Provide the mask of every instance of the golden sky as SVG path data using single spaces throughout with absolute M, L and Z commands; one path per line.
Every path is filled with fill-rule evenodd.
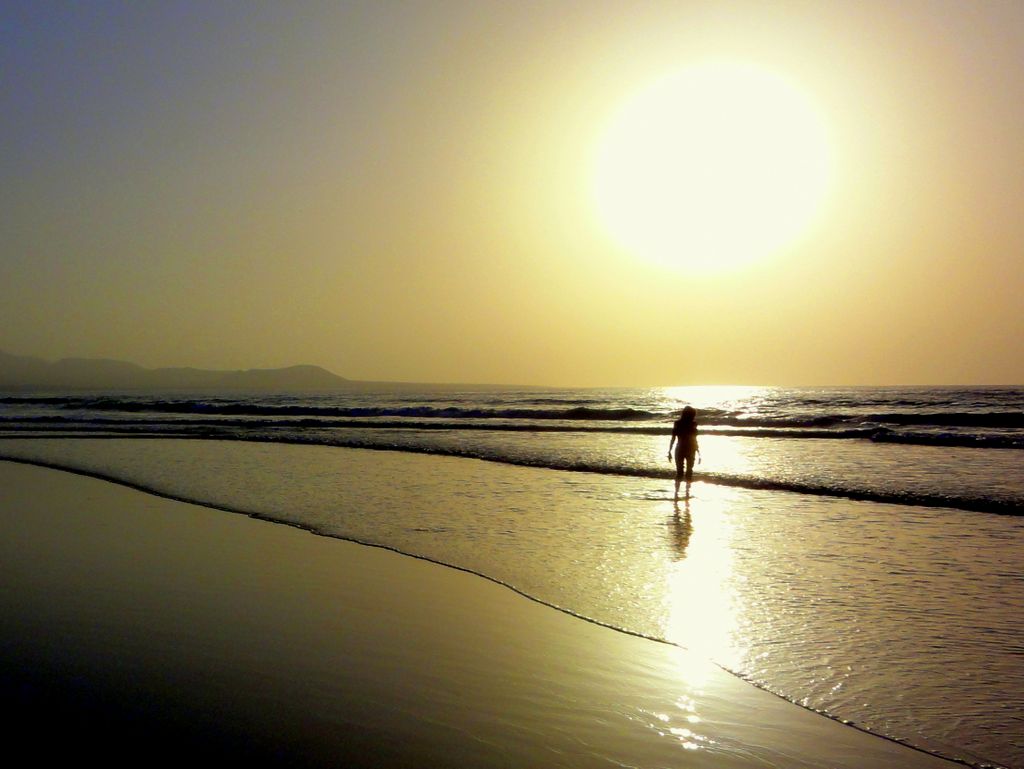
M 63 4 L 12 1 L 0 10 L 0 350 L 51 359 L 74 356 L 128 359 L 149 367 L 256 368 L 311 363 L 355 379 L 567 385 L 1024 383 L 1024 4 L 1012 2 L 471 2 Z

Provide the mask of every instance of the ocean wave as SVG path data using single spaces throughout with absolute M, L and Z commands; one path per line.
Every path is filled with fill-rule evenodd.
M 896 432 L 883 429 L 871 431 L 870 440 L 879 443 L 886 443 L 961 448 L 1024 449 L 1024 434 L 946 433 L 916 433 Z
M 164 414 L 188 417 L 315 418 L 329 419 L 465 421 L 512 421 L 544 423 L 561 422 L 607 426 L 616 422 L 661 432 L 671 428 L 671 413 L 628 405 L 605 407 L 587 405 L 578 399 L 532 399 L 525 401 L 491 400 L 470 405 L 452 405 L 450 401 L 369 405 L 304 402 L 275 402 L 214 398 L 162 398 L 102 396 L 0 396 L 0 405 L 22 410 L 30 408 L 103 414 Z M 701 412 L 700 426 L 703 432 L 714 434 L 719 429 L 732 429 L 738 434 L 769 436 L 768 430 L 822 431 L 815 435 L 792 433 L 786 437 L 831 437 L 826 431 L 844 437 L 865 437 L 892 442 L 905 441 L 899 434 L 871 434 L 870 430 L 891 430 L 902 427 L 1024 429 L 1024 412 L 1017 410 L 896 411 L 844 412 L 834 402 L 831 409 L 818 413 L 754 414 L 710 408 Z M 1014 439 L 1000 441 L 996 438 L 958 443 L 959 435 L 945 436 L 942 445 L 1013 445 Z M 914 442 L 928 440 L 916 434 Z
M 989 497 L 865 489 L 734 475 L 695 472 L 694 480 L 718 485 L 756 490 L 778 491 L 848 499 L 858 501 L 937 508 L 950 508 L 974 512 L 1018 516 L 1024 515 L 1024 501 Z M 522 459 L 489 454 L 485 452 L 420 446 L 386 446 L 353 440 L 332 444 L 344 447 L 395 451 L 475 458 L 515 465 L 556 470 L 659 479 L 672 479 L 673 471 L 655 470 L 628 466 L 576 461 Z
M 445 419 L 589 420 L 632 421 L 663 419 L 665 415 L 631 407 L 601 408 L 589 406 L 573 406 L 569 408 L 522 408 L 516 407 L 494 408 L 419 405 L 411 406 L 344 406 L 301 404 L 275 404 L 211 399 L 195 400 L 141 400 L 112 398 L 38 397 L 0 397 L 0 404 L 27 406 L 54 406 L 63 410 L 134 413 L 151 413 L 241 416 L 305 416 L 361 418 L 391 417 Z
M 51 429 L 88 431 L 94 429 L 150 432 L 156 430 L 193 431 L 226 430 L 230 431 L 303 429 L 308 430 L 390 430 L 459 432 L 570 433 L 669 436 L 672 429 L 667 425 L 565 422 L 478 420 L 452 421 L 441 418 L 421 420 L 406 418 L 348 418 L 309 416 L 298 416 L 199 415 L 169 413 L 166 417 L 141 418 L 137 415 L 122 417 L 80 416 L 44 414 L 0 417 L 0 429 L 16 430 L 20 427 L 36 430 Z M 829 428 L 783 427 L 703 427 L 700 434 L 729 437 L 782 439 L 863 440 L 881 443 L 946 447 L 1024 450 L 1024 433 L 958 432 L 911 432 L 864 426 Z
M 152 432 L 150 423 L 135 423 L 126 431 L 110 430 L 119 425 L 112 419 L 101 431 L 80 433 L 81 437 L 231 440 L 246 442 L 325 446 L 380 451 L 389 451 L 477 459 L 504 464 L 550 470 L 666 480 L 674 478 L 673 470 L 622 464 L 611 461 L 598 461 L 549 456 L 513 456 L 488 447 L 473 446 L 459 447 L 391 442 L 377 438 L 354 437 L 331 431 L 319 431 L 307 434 L 268 431 L 260 433 L 248 429 L 242 432 L 220 429 L 197 432 L 182 431 L 183 425 L 168 424 L 166 431 Z M 953 509 L 1016 516 L 1024 516 L 1024 499 L 965 494 L 931 493 L 914 490 L 877 489 L 698 470 L 694 476 L 695 481 L 716 485 L 756 490 L 785 492 L 889 504 Z M 65 434 L 51 436 L 41 429 L 36 437 L 67 437 L 64 424 L 55 424 L 54 429 Z M 21 431 L 17 437 L 31 440 L 32 436 Z M 250 429 L 251 423 L 239 423 Z
M 319 431 L 315 434 L 246 431 L 238 433 L 222 430 L 211 430 L 204 433 L 183 433 L 173 426 L 163 435 L 168 438 L 189 437 L 199 439 L 228 440 L 305 445 L 320 445 L 382 451 L 391 451 L 479 459 L 505 464 L 554 470 L 667 480 L 673 477 L 673 471 L 610 462 L 579 460 L 558 457 L 514 456 L 484 447 L 459 447 L 409 444 L 381 439 L 346 436 L 342 433 Z M 957 509 L 975 512 L 1017 516 L 1024 515 L 1024 500 L 1010 498 L 899 490 L 874 489 L 763 477 L 697 471 L 694 480 L 717 485 L 757 490 L 786 492 L 890 504 Z M 138 430 L 138 437 L 156 438 L 152 432 Z M 132 432 L 121 432 L 118 437 L 132 437 Z
M 956 412 L 929 412 L 925 413 L 909 412 L 888 412 L 873 414 L 861 417 L 861 421 L 906 426 L 930 426 L 1013 428 L 1024 428 L 1024 411 L 958 411 Z

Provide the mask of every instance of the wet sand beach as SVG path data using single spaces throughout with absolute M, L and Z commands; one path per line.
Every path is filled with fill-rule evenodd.
M 601 627 L 535 602 L 484 578 L 386 550 L 314 535 L 300 529 L 166 499 L 82 475 L 0 461 L 0 676 L 11 711 L 12 748 L 29 750 L 38 761 L 100 759 L 114 765 L 224 759 L 270 766 L 363 766 L 912 767 L 951 767 L 956 765 L 842 725 L 751 686 L 683 649 Z

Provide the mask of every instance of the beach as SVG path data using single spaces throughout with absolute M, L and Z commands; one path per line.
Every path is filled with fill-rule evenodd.
M 369 767 L 751 767 L 1024 769 L 1024 259 L 1024 189 L 1015 159 L 1024 157 L 1024 1 L 762 2 L 166 3 L 1 3 L 3 238 L 0 278 L 0 686 L 15 754 L 52 763 Z
M 488 766 L 943 767 L 951 763 L 840 724 L 745 683 L 684 649 L 598 626 L 529 599 L 482 577 L 382 549 L 312 534 L 298 528 L 159 497 L 94 478 L 19 463 L 0 462 L 3 675 L 7 701 L 13 702 L 15 741 L 43 760 L 97 758 L 117 764 L 223 758 L 274 766 Z

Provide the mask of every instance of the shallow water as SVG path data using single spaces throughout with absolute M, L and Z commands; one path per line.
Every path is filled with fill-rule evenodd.
M 683 645 L 796 702 L 947 756 L 1024 767 L 1024 617 L 1023 519 L 942 508 L 928 508 L 696 483 L 690 504 L 673 505 L 669 484 L 658 479 L 560 471 L 448 457 L 410 457 L 404 453 L 230 441 L 56 439 L 0 440 L 0 455 L 33 459 L 109 476 L 168 495 L 262 515 L 337 536 L 383 545 L 481 573 L 545 602 L 605 624 Z M 707 438 L 703 446 L 706 462 L 719 468 L 746 451 L 743 439 Z

